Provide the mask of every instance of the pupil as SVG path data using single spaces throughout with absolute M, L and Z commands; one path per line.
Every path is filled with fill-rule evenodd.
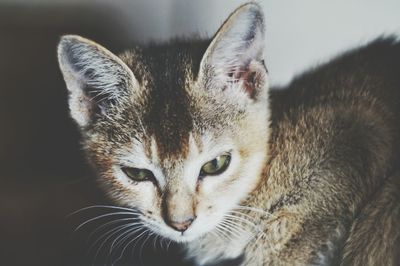
M 216 169 L 218 168 L 218 160 L 216 159 L 215 158 L 212 162 L 213 168 Z
M 144 171 L 140 171 L 139 174 L 140 179 L 141 178 L 145 178 L 146 176 L 146 172 Z

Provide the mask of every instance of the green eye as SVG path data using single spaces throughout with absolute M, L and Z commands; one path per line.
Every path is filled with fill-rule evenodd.
M 231 156 L 227 154 L 225 155 L 221 155 L 203 165 L 200 172 L 200 176 L 213 175 L 218 175 L 224 172 L 228 167 L 230 163 L 231 157 Z
M 122 171 L 130 178 L 135 181 L 139 181 L 137 182 L 143 181 L 147 181 L 153 179 L 154 177 L 153 173 L 149 170 L 145 169 L 134 168 L 126 167 L 121 167 Z

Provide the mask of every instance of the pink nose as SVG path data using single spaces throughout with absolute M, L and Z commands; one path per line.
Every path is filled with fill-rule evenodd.
M 195 218 L 193 217 L 191 217 L 184 221 L 169 221 L 167 222 L 169 226 L 170 226 L 176 230 L 182 232 L 186 231 L 193 222 Z

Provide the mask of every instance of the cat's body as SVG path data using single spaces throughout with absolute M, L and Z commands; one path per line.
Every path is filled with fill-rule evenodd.
M 200 265 L 213 264 L 223 260 L 242 256 L 242 265 L 302 265 L 306 264 L 387 265 L 398 263 L 400 206 L 400 170 L 397 166 L 400 159 L 400 44 L 392 40 L 379 40 L 368 46 L 347 54 L 294 80 L 287 89 L 269 91 L 263 57 L 264 22 L 262 13 L 257 4 L 247 4 L 235 11 L 211 41 L 182 42 L 131 50 L 118 57 L 97 44 L 76 36 L 65 36 L 59 46 L 59 60 L 70 94 L 70 112 L 82 130 L 84 146 L 90 161 L 100 175 L 103 187 L 118 204 L 138 210 L 142 223 L 156 233 L 179 242 L 186 242 L 188 256 Z
M 245 247 L 238 248 L 232 243 L 221 243 L 211 235 L 190 247 L 189 254 L 196 256 L 199 261 L 214 261 L 221 256 L 240 256 L 241 248 L 245 248 L 244 265 L 304 265 L 308 264 L 323 265 L 395 265 L 399 264 L 400 248 L 400 148 L 399 144 L 400 130 L 400 44 L 391 39 L 380 39 L 365 47 L 350 52 L 297 78 L 286 88 L 271 90 L 272 132 L 270 143 L 269 159 L 261 182 L 244 205 L 265 210 L 265 214 L 250 210 L 246 214 L 252 216 L 254 222 L 265 234 L 259 234 Z M 244 222 L 243 226 L 249 231 L 254 231 L 253 226 Z M 201 250 L 202 244 L 207 249 Z

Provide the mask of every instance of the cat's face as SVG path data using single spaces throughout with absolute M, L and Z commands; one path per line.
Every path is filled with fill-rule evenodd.
M 179 43 L 142 49 L 135 49 L 118 57 L 99 45 L 77 36 L 64 36 L 59 45 L 60 65 L 70 93 L 70 107 L 72 116 L 81 128 L 85 150 L 105 190 L 116 203 L 137 209 L 144 224 L 156 233 L 177 241 L 190 241 L 214 229 L 222 219 L 256 187 L 265 166 L 267 152 L 269 111 L 266 72 L 262 59 L 264 27 L 262 13 L 256 4 L 248 4 L 236 10 L 224 24 L 208 46 L 204 46 L 205 42 Z

